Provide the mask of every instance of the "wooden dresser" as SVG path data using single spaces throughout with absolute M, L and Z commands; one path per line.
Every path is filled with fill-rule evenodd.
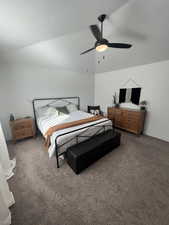
M 110 118 L 113 122 L 115 127 L 123 129 L 131 132 L 136 134 L 140 134 L 142 133 L 144 128 L 144 124 L 146 112 L 145 110 L 134 110 L 126 108 L 120 108 L 112 107 L 108 107 L 107 113 L 109 120 Z
M 34 137 L 35 135 L 35 131 L 34 120 L 31 118 L 22 118 L 20 119 L 15 120 L 11 121 L 10 120 L 10 124 L 12 136 L 13 141 L 16 142 L 18 140 L 19 140 L 29 137 Z

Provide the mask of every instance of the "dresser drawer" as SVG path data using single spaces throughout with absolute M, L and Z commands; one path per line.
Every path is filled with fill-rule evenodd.
M 140 112 L 130 111 L 128 113 L 128 118 L 131 119 L 139 119 L 141 115 L 141 113 Z
M 140 130 L 139 122 L 131 122 L 129 123 L 128 124 L 127 129 L 132 132 L 137 134 L 138 132 L 139 134 Z
M 114 113 L 114 109 L 110 108 L 108 108 L 107 112 L 108 110 L 108 114 L 113 114 Z
M 108 108 L 107 113 L 108 118 L 111 120 L 113 120 L 115 116 L 115 110 L 112 108 Z
M 137 124 L 138 124 L 140 120 L 140 118 L 127 118 L 128 125 L 129 124 L 134 124 L 132 123 Z
M 108 113 L 108 117 L 114 117 L 115 114 L 113 112 L 109 112 L 111 113 Z

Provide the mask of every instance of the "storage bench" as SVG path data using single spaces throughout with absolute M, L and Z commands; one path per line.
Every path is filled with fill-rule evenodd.
M 120 142 L 121 134 L 112 130 L 109 130 L 105 132 L 97 135 L 85 141 L 70 147 L 67 150 L 66 156 L 67 162 L 76 174 L 78 174 L 83 170 L 89 166 L 94 162 L 112 150 L 120 145 Z

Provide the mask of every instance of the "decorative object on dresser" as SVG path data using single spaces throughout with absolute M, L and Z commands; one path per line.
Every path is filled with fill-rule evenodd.
M 10 114 L 10 121 L 13 121 L 15 119 L 13 114 Z
M 141 94 L 141 89 L 142 89 L 141 87 L 134 79 L 130 78 L 122 85 L 122 88 L 120 88 L 119 95 L 119 103 L 132 103 L 138 105 L 139 105 L 140 98 Z M 125 86 L 129 86 L 127 87 Z M 130 89 L 129 87 L 130 86 Z
M 17 120 L 10 121 L 11 132 L 12 134 L 12 138 L 14 142 L 18 140 L 19 140 L 29 137 L 34 137 L 35 135 L 35 131 L 34 120 L 30 117 L 24 117 L 26 118 L 15 119 Z
M 100 108 L 99 104 L 98 106 L 88 106 L 88 113 L 90 113 L 96 115 L 102 115 L 102 113 L 100 109 Z
M 144 124 L 146 112 L 145 110 L 137 110 L 126 108 L 120 108 L 112 107 L 108 107 L 108 113 L 107 111 L 108 118 L 112 120 L 114 124 L 115 127 L 123 129 L 139 135 L 140 134 L 142 133 L 144 128 Z
M 141 88 L 123 88 L 121 89 L 120 90 L 119 99 L 119 103 L 130 102 L 132 102 L 134 104 L 139 105 L 140 96 L 141 92 Z
M 142 110 L 146 110 L 147 102 L 148 101 L 144 100 L 140 102 L 140 109 Z
M 113 103 L 114 107 L 118 107 L 117 108 L 119 107 L 118 97 L 115 91 L 115 94 L 113 96 Z

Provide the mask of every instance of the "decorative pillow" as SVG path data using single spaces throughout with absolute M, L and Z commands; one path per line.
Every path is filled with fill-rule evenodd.
M 66 106 L 68 111 L 69 111 L 69 113 L 76 111 L 78 111 L 77 105 L 73 104 L 69 103 L 71 104 L 69 104 Z
M 100 110 L 96 110 L 92 109 L 91 108 L 90 113 L 96 115 L 100 115 Z
M 88 106 L 88 113 L 90 113 L 96 115 L 100 115 L 101 114 L 100 107 L 101 106 Z
M 69 114 L 69 112 L 66 106 L 62 106 L 64 107 L 56 107 L 56 110 L 60 116 L 61 115 Z
M 57 110 L 53 107 L 48 107 L 47 111 L 45 112 L 45 116 L 50 116 L 54 114 L 57 114 L 58 116 L 58 114 Z
M 43 107 L 39 107 L 36 109 L 36 113 L 37 117 L 42 117 L 47 110 L 49 108 L 45 106 L 41 106 Z
M 57 110 L 55 108 L 46 106 L 41 107 L 37 108 L 36 113 L 38 117 L 49 116 L 55 114 L 57 114 L 58 116 Z

